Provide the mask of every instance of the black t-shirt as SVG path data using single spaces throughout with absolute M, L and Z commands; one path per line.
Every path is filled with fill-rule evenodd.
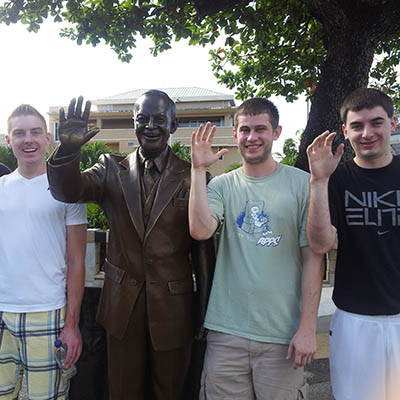
M 0 177 L 7 174 L 11 172 L 11 170 L 5 165 L 1 163 L 0 164 Z
M 377 169 L 368 169 L 360 168 L 352 160 L 340 165 L 332 175 L 329 182 L 329 198 L 332 223 L 338 230 L 338 248 L 333 299 L 337 307 L 346 311 L 366 315 L 391 315 L 400 313 L 400 157 L 394 157 L 392 162 L 388 166 Z

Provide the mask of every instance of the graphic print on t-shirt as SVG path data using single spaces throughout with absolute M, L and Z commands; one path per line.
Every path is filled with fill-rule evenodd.
M 345 190 L 345 203 L 346 225 L 351 226 L 357 225 L 364 226 L 374 226 L 378 228 L 377 233 L 380 236 L 390 231 L 387 229 L 400 225 L 400 217 L 399 213 L 400 207 L 400 190 L 391 190 L 381 194 L 375 191 L 364 191 L 358 195 L 352 193 L 348 190 Z
M 276 237 L 266 236 L 274 233 L 270 230 L 269 223 L 271 218 L 264 210 L 264 201 L 260 200 L 247 200 L 243 210 L 237 218 L 236 221 L 237 226 L 243 231 L 252 236 L 256 239 L 256 245 L 260 245 L 269 247 L 272 246 L 278 246 L 282 235 L 274 236 Z

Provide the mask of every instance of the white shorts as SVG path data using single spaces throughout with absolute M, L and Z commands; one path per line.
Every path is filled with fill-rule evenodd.
M 337 309 L 332 317 L 330 337 L 330 369 L 332 389 L 335 400 L 400 400 L 400 314 L 389 316 L 369 316 L 350 313 Z

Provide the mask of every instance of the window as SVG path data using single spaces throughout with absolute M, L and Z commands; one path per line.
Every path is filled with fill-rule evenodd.
M 102 119 L 101 124 L 102 125 L 102 129 L 133 129 L 133 120 L 131 119 Z
M 101 112 L 109 112 L 113 111 L 113 109 L 112 105 L 100 105 L 102 106 L 98 106 L 98 110 Z
M 205 125 L 208 121 L 210 121 L 212 125 L 219 126 L 224 126 L 224 118 L 225 117 L 222 116 L 218 117 L 204 117 L 182 118 L 178 118 L 178 127 L 183 128 L 188 128 L 192 127 L 195 128 L 201 125 L 201 124 Z

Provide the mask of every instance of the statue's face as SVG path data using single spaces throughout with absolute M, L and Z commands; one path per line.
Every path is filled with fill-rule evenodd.
M 149 156 L 149 158 L 153 158 L 162 152 L 166 147 L 170 134 L 174 133 L 176 129 L 176 118 L 172 111 L 168 101 L 162 95 L 152 94 L 145 94 L 139 98 L 134 107 L 134 124 L 137 138 L 144 155 Z

